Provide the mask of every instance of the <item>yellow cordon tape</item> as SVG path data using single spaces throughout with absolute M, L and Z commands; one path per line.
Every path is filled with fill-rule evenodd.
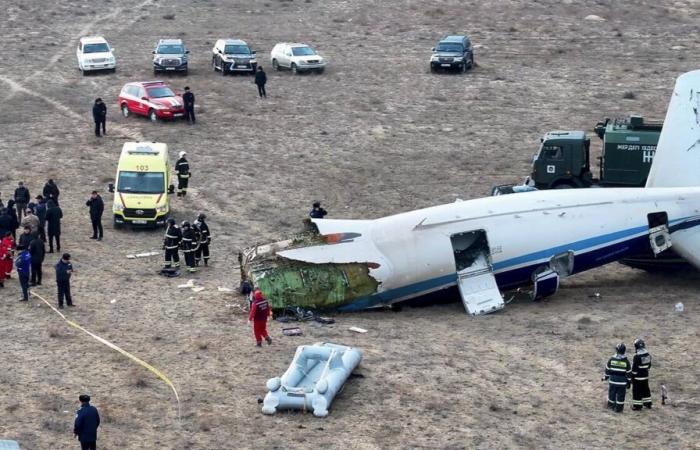
M 150 371 L 167 384 L 172 390 L 176 397 L 178 408 L 178 421 L 180 421 L 181 413 L 181 407 L 178 393 L 174 385 L 161 371 L 144 361 L 103 338 L 91 332 L 75 322 L 69 319 L 62 313 L 41 296 L 33 291 L 29 292 L 41 300 L 62 318 L 66 322 L 71 326 L 87 334 L 98 341 L 127 357 Z

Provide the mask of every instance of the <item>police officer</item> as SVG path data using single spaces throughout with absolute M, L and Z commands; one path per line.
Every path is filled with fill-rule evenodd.
M 188 120 L 190 124 L 195 124 L 195 110 L 194 112 L 195 97 L 188 86 L 184 87 L 185 92 L 182 97 L 183 98 L 185 113 L 185 119 Z
M 97 430 L 100 424 L 100 419 L 98 411 L 94 406 L 90 405 L 90 395 L 83 394 L 78 397 L 81 403 L 81 407 L 77 410 L 74 425 L 74 434 L 78 439 L 81 445 L 81 450 L 96 450 Z
M 616 346 L 616 354 L 611 357 L 608 361 L 605 368 L 605 378 L 609 383 L 608 402 L 607 407 L 619 413 L 623 412 L 626 390 L 629 386 L 629 379 L 631 372 L 631 366 L 629 360 L 625 355 L 626 347 L 624 343 L 621 343 Z
M 633 404 L 632 408 L 635 410 L 641 410 L 643 406 L 647 408 L 651 409 L 652 405 L 652 401 L 649 386 L 649 371 L 652 359 L 645 346 L 645 342 L 641 339 L 635 339 L 634 344 L 636 353 L 633 358 L 631 375 L 632 377 L 632 386 Z
M 169 218 L 167 222 L 168 224 L 165 234 L 163 247 L 165 251 L 164 261 L 164 268 L 180 268 L 179 249 L 182 238 L 182 231 L 177 227 L 175 219 Z
M 204 266 L 208 266 L 208 261 L 210 256 L 209 247 L 211 241 L 211 237 L 209 228 L 205 221 L 207 215 L 200 213 L 194 224 L 195 229 L 199 231 L 199 247 L 195 255 L 196 264 L 199 265 L 199 261 L 203 259 Z
M 309 214 L 310 217 L 316 219 L 322 219 L 327 215 L 327 211 L 323 208 L 322 209 L 321 204 L 318 200 L 312 204 L 312 209 Z
M 195 261 L 195 255 L 197 240 L 195 232 L 188 221 L 183 221 L 181 225 L 182 229 L 182 236 L 181 247 L 183 252 L 188 272 L 196 272 Z
M 182 151 L 179 154 L 179 158 L 176 163 L 175 168 L 176 173 L 178 178 L 178 188 L 177 197 L 185 197 L 188 185 L 188 181 L 191 175 L 190 170 L 189 164 L 186 158 L 185 159 L 186 152 Z

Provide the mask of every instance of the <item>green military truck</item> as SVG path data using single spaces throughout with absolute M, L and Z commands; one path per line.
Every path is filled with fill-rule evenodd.
M 595 125 L 594 132 L 603 141 L 602 154 L 598 159 L 600 168 L 599 178 L 595 178 L 591 169 L 590 140 L 583 131 L 553 131 L 546 134 L 541 140 L 541 146 L 533 161 L 531 173 L 526 183 L 538 189 L 560 189 L 590 187 L 594 185 L 621 187 L 644 187 L 656 149 L 662 126 L 660 122 L 651 123 L 638 116 L 632 116 L 624 119 L 606 120 Z

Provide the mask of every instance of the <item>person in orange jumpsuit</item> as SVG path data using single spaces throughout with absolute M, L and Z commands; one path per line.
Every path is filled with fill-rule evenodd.
M 272 310 L 260 290 L 255 290 L 253 301 L 250 308 L 249 321 L 253 323 L 253 329 L 256 342 L 256 346 L 261 347 L 263 337 L 267 342 L 269 346 L 272 342 L 272 341 L 267 332 L 267 323 L 268 319 L 272 314 Z
M 4 280 L 10 278 L 13 265 L 13 254 L 15 245 L 10 231 L 6 231 L 5 235 L 0 242 L 0 287 L 4 287 Z

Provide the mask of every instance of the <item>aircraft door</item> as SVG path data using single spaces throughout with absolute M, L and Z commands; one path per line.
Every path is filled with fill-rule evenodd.
M 649 227 L 649 239 L 651 248 L 654 254 L 657 255 L 672 246 L 671 238 L 668 227 L 668 217 L 666 212 L 655 212 L 647 215 Z
M 480 315 L 496 311 L 504 307 L 504 302 L 496 282 L 491 263 L 490 251 L 485 230 L 476 230 L 452 235 L 451 239 L 454 255 L 458 280 L 458 286 L 466 312 L 472 315 Z

